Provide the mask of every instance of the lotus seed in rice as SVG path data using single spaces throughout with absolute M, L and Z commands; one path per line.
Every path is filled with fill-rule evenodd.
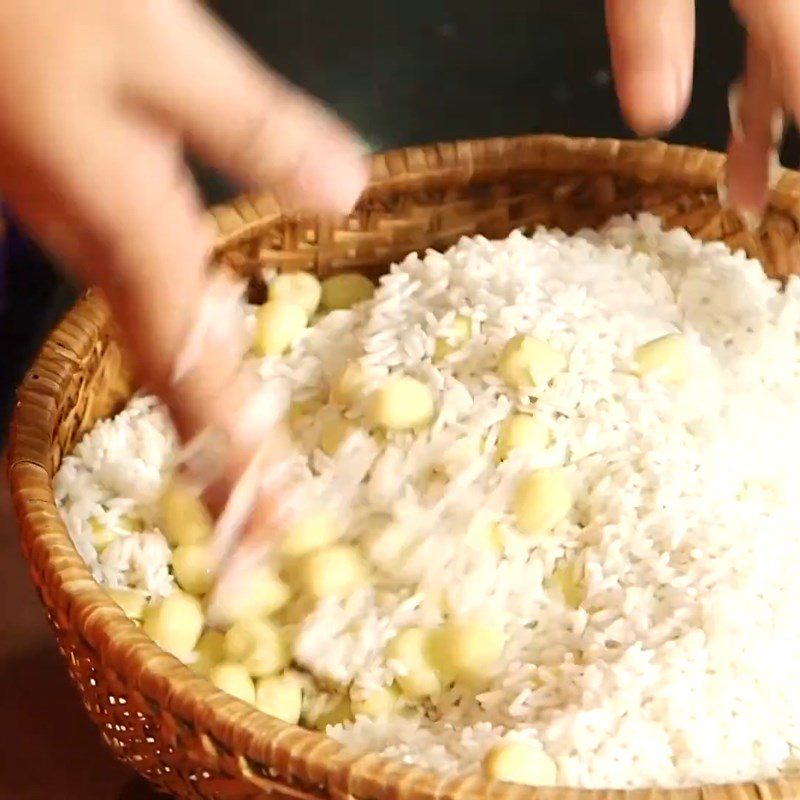
M 164 646 L 227 689 L 283 719 L 318 728 L 352 749 L 377 752 L 447 774 L 470 772 L 519 783 L 628 788 L 761 779 L 793 769 L 800 732 L 800 580 L 800 506 L 795 499 L 796 456 L 800 449 L 800 280 L 791 277 L 785 287 L 766 278 L 758 262 L 645 217 L 616 219 L 599 231 L 514 233 L 502 241 L 466 237 L 448 252 L 408 256 L 372 289 L 360 279 L 277 284 L 269 312 L 243 308 L 264 379 L 289 381 L 293 400 L 289 420 L 298 451 L 291 473 L 303 490 L 305 516 L 278 537 L 247 602 L 231 609 L 220 629 L 201 632 L 203 604 L 164 602 L 178 593 L 170 546 L 161 531 L 164 492 L 176 453 L 176 439 L 161 405 L 140 395 L 117 418 L 99 423 L 64 461 L 55 481 L 57 499 L 74 544 L 100 583 L 114 591 L 120 605 Z M 192 541 L 184 537 L 177 573 L 187 591 L 207 587 L 203 514 L 194 508 Z

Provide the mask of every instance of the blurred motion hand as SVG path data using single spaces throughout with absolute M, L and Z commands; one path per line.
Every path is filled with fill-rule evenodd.
M 203 360 L 177 390 L 170 385 L 171 371 L 203 292 L 210 234 L 203 221 L 200 199 L 182 156 L 184 143 L 210 164 L 252 187 L 270 187 L 288 204 L 321 211 L 349 211 L 366 181 L 366 170 L 356 139 L 336 120 L 255 61 L 200 5 L 188 0 L 4 0 L 0 5 L 0 192 L 27 229 L 83 282 L 100 286 L 108 297 L 144 383 L 167 401 L 185 437 L 239 410 L 228 389 L 235 364 L 226 362 L 225 349 L 205 351 Z
M 755 219 L 762 213 L 767 201 L 770 164 L 782 133 L 782 111 L 785 107 L 797 121 L 800 117 L 800 5 L 796 0 L 734 0 L 732 5 L 747 31 L 746 65 L 739 89 L 733 93 L 732 126 L 729 148 L 728 188 L 731 204 Z M 662 133 L 675 125 L 683 115 L 690 100 L 693 66 L 695 30 L 695 0 L 606 0 L 606 16 L 617 92 L 622 110 L 634 130 L 643 135 Z

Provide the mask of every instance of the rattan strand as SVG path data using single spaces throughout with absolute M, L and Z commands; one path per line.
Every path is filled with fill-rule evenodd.
M 51 478 L 65 455 L 95 421 L 118 410 L 135 388 L 103 298 L 90 291 L 53 332 L 22 385 L 11 431 L 8 469 L 23 548 L 72 677 L 87 710 L 115 755 L 159 787 L 180 797 L 231 800 L 271 796 L 283 798 L 359 798 L 363 800 L 457 800 L 542 798 L 546 800 L 779 800 L 800 795 L 800 777 L 731 786 L 644 792 L 540 790 L 501 784 L 487 785 L 478 777 L 443 780 L 428 772 L 370 757 L 353 757 L 323 736 L 275 721 L 223 694 L 155 646 L 96 586 L 71 544 L 55 506 Z M 312 270 L 323 276 L 342 270 L 359 270 L 374 277 L 410 251 L 449 245 L 465 234 L 505 235 L 515 228 L 542 224 L 572 230 L 601 223 L 611 215 L 646 209 L 704 239 L 720 239 L 761 259 L 770 275 L 781 277 L 800 271 L 800 175 L 782 172 L 760 231 L 748 233 L 732 213 L 720 209 L 715 188 L 724 163 L 722 155 L 652 142 L 637 143 L 542 136 L 462 142 L 395 151 L 373 158 L 371 183 L 353 215 L 336 217 L 284 217 L 272 196 L 244 198 L 210 211 L 219 232 L 215 258 L 240 273 L 253 275 L 269 265 L 284 270 Z

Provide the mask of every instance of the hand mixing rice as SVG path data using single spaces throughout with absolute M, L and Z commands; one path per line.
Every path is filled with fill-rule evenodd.
M 549 230 L 496 242 L 466 238 L 445 254 L 412 255 L 383 278 L 376 292 L 358 278 L 283 278 L 272 284 L 270 308 L 249 309 L 263 377 L 287 379 L 292 388 L 291 425 L 298 448 L 294 477 L 307 487 L 307 505 L 217 630 L 205 627 L 202 596 L 208 587 L 207 516 L 195 499 L 166 484 L 177 445 L 163 410 L 151 399 L 138 397 L 116 419 L 100 423 L 64 462 L 55 489 L 70 535 L 95 576 L 154 639 L 230 692 L 274 715 L 321 729 L 347 745 L 451 773 L 482 768 L 489 777 L 526 783 L 600 787 L 666 786 L 763 778 L 791 768 L 800 738 L 800 580 L 800 505 L 794 500 L 795 458 L 800 449 L 800 280 L 791 278 L 784 290 L 765 277 L 758 263 L 680 231 L 666 232 L 648 216 L 569 237 Z

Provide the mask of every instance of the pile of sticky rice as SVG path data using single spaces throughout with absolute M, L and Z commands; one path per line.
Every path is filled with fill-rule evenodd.
M 291 383 L 296 478 L 310 487 L 304 530 L 276 545 L 269 567 L 282 585 L 261 624 L 279 632 L 286 657 L 253 656 L 254 629 L 210 630 L 203 615 L 195 629 L 185 660 L 216 675 L 216 684 L 362 751 L 373 751 L 449 774 L 482 769 L 494 779 L 588 787 L 646 787 L 765 778 L 793 769 L 800 734 L 800 503 L 795 499 L 800 431 L 800 280 L 782 286 L 766 278 L 758 262 L 645 216 L 570 236 L 549 229 L 496 241 L 467 237 L 445 253 L 411 254 L 371 289 L 345 283 L 322 287 L 323 313 L 309 302 L 310 324 L 290 333 L 291 346 L 275 345 L 295 317 L 282 315 L 283 333 L 265 332 L 260 308 L 245 309 L 255 336 L 261 336 L 261 375 Z M 180 594 L 203 614 L 202 585 L 185 554 L 172 566 L 175 539 L 162 533 L 160 508 L 178 446 L 164 411 L 152 398 L 136 397 L 117 418 L 99 423 L 64 461 L 55 481 L 57 499 L 73 541 L 98 581 L 121 598 L 140 597 L 137 620 Z M 291 678 L 296 710 L 283 692 Z

